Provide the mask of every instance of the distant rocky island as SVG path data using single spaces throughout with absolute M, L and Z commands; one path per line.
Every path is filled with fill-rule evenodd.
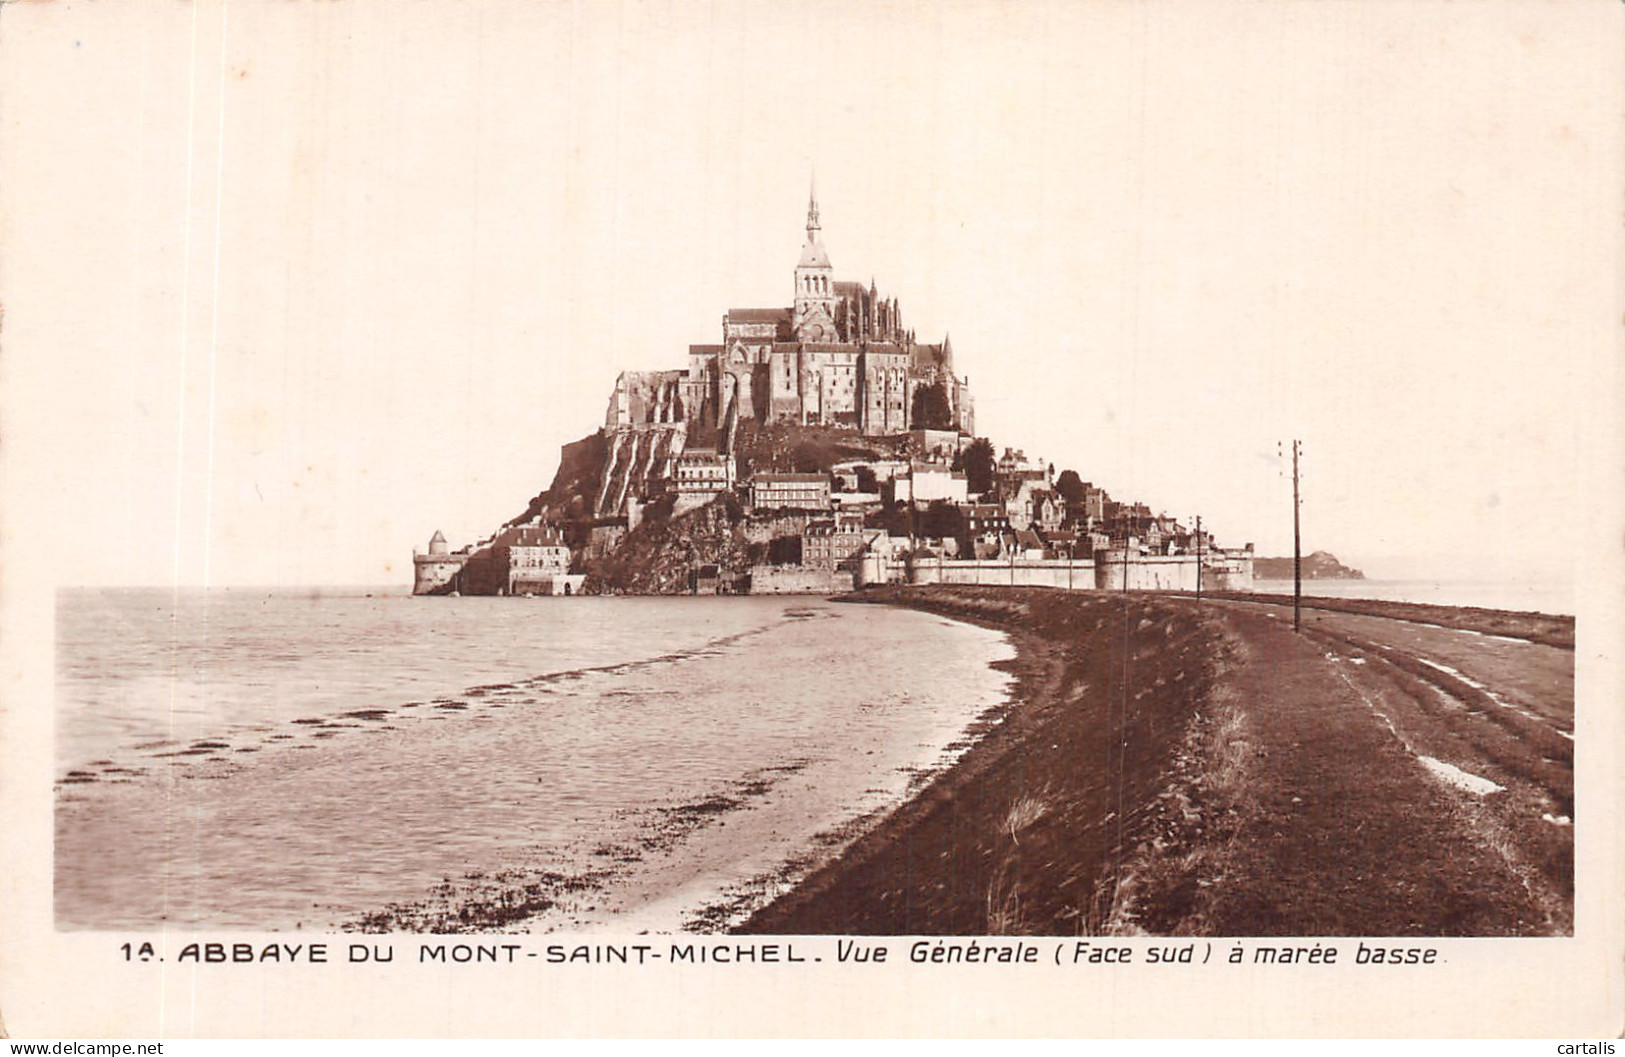
M 1317 580 L 1364 580 L 1365 576 L 1361 570 L 1345 566 L 1331 553 L 1324 551 L 1316 551 L 1302 558 L 1302 578 Z M 1258 557 L 1253 560 L 1253 574 L 1256 579 L 1277 580 L 1290 580 L 1294 578 L 1293 559 L 1289 557 Z
M 414 594 L 498 595 L 832 593 L 878 584 L 943 582 L 1142 590 L 1247 589 L 1252 581 L 1252 544 L 1226 551 L 1206 532 L 1137 502 L 1118 500 L 1077 473 L 977 436 L 970 381 L 956 372 L 952 341 L 920 342 L 896 302 L 869 283 L 837 281 L 824 244 L 814 195 L 788 307 L 731 309 L 723 314 L 720 343 L 692 344 L 670 369 L 625 371 L 616 380 L 600 430 L 564 447 L 555 480 L 515 517 L 478 542 L 454 550 L 439 531 L 414 558 Z

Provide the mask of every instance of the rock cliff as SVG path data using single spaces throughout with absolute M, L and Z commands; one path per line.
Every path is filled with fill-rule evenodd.
M 743 512 L 737 499 L 724 495 L 713 502 L 676 517 L 663 518 L 652 507 L 651 516 L 626 535 L 619 545 L 601 558 L 589 562 L 589 574 L 583 590 L 589 593 L 686 594 L 692 590 L 693 576 L 715 566 L 715 575 L 725 583 L 735 581 L 766 553 L 766 546 L 747 541 L 743 525 Z
M 1324 551 L 1316 551 L 1302 558 L 1302 575 L 1305 580 L 1364 579 L 1364 574 L 1358 569 L 1345 566 L 1331 553 Z M 1253 560 L 1254 579 L 1292 580 L 1294 574 L 1292 557 L 1260 557 Z

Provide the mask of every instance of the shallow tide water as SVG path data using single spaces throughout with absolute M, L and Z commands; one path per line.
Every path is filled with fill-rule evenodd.
M 58 601 L 56 911 L 59 928 L 134 929 L 181 926 L 255 930 L 704 929 L 725 927 L 821 861 L 965 750 L 967 728 L 1004 702 L 1009 677 L 989 665 L 1013 653 L 1002 635 L 914 611 L 803 599 L 433 599 L 340 593 L 66 591 Z
M 1371 579 L 1349 580 L 1326 580 L 1304 579 L 1301 592 L 1307 596 L 1374 600 L 1499 609 L 1515 612 L 1535 612 L 1557 615 L 1575 615 L 1575 592 L 1571 583 L 1542 579 L 1518 580 L 1428 580 L 1420 579 L 1398 580 Z M 1253 590 L 1260 593 L 1292 595 L 1293 580 L 1258 580 L 1253 582 Z

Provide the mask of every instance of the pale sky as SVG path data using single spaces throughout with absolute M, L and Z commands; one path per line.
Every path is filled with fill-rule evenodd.
M 1375 573 L 1478 572 L 1509 559 L 1548 573 L 1616 527 L 1594 497 L 1619 491 L 1620 4 L 997 3 L 881 4 L 220 3 L 6 4 L 0 26 L 5 543 L 9 558 L 47 556 L 60 583 L 409 583 L 411 550 L 439 527 L 456 546 L 487 534 L 551 481 L 560 445 L 597 429 L 618 370 L 684 367 L 687 344 L 717 341 L 726 308 L 787 305 L 815 166 L 825 241 L 839 277 L 877 283 L 926 342 L 951 331 L 959 370 L 972 378 L 981 433 L 1172 515 L 1201 514 L 1223 543 L 1290 553 L 1290 491 L 1276 443 L 1305 441 L 1305 543 Z

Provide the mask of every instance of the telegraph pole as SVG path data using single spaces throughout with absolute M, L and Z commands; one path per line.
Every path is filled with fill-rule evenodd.
M 1302 445 L 1300 440 L 1294 439 L 1292 443 L 1293 447 L 1294 556 L 1294 631 L 1301 633 L 1301 545 L 1300 514 L 1301 504 L 1299 488 L 1299 460 Z
M 1196 514 L 1195 521 L 1196 545 L 1196 600 L 1199 604 L 1201 599 L 1202 579 L 1202 551 L 1201 516 Z

